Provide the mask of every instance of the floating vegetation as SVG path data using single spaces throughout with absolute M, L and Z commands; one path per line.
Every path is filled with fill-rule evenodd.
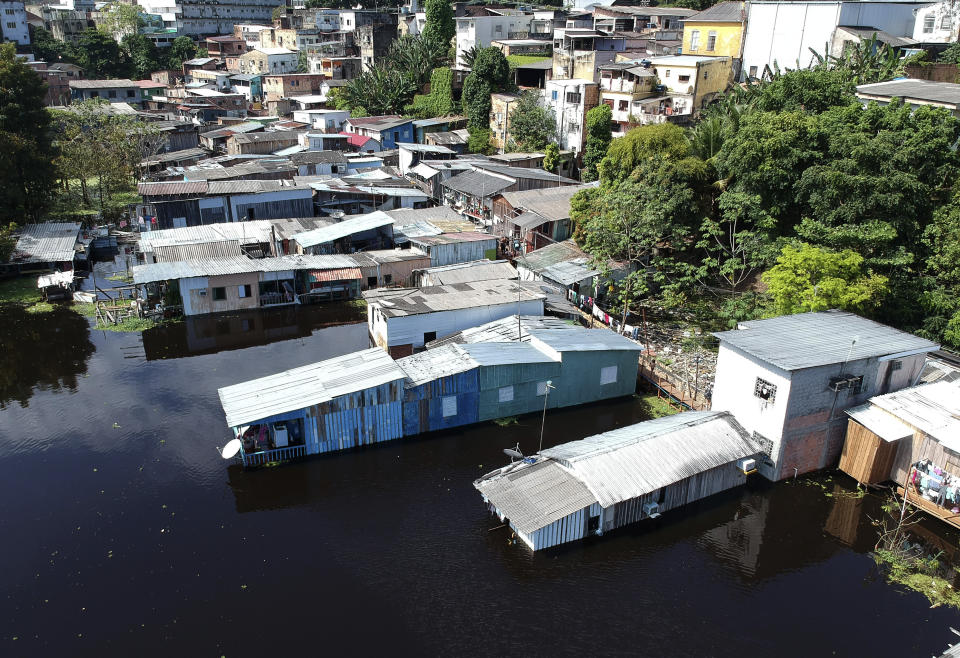
M 515 425 L 519 424 L 518 417 L 514 416 L 509 416 L 501 418 L 495 419 L 493 422 L 501 427 L 506 427 L 511 425 Z
M 130 317 L 122 320 L 118 324 L 107 323 L 105 324 L 98 321 L 95 325 L 95 329 L 117 332 L 141 332 L 157 326 L 156 322 L 150 319 Z
M 636 395 L 640 400 L 647 418 L 652 419 L 663 417 L 679 413 L 682 409 L 672 405 L 671 403 L 655 394 Z

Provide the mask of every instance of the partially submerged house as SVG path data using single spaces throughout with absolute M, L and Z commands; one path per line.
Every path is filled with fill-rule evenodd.
M 844 311 L 830 310 L 739 323 L 738 329 L 714 333 L 720 342 L 711 408 L 731 412 L 763 447 L 765 455 L 757 463 L 761 474 L 775 481 L 835 465 L 840 456 L 847 428 L 846 410 L 861 405 L 874 396 L 894 392 L 911 385 L 923 370 L 926 355 L 939 347 L 933 342 Z
M 430 256 L 433 267 L 474 261 L 484 259 L 495 260 L 497 256 L 497 238 L 489 234 L 477 232 L 458 232 L 435 235 L 407 236 L 410 244 Z
M 361 273 L 354 259 L 342 255 L 309 256 L 299 255 L 257 259 L 240 257 L 164 262 L 132 267 L 134 283 L 139 289 L 140 297 L 151 305 L 160 304 L 162 308 L 179 309 L 187 316 L 310 302 L 326 299 L 348 299 L 360 295 Z
M 492 513 L 508 524 L 519 538 L 534 551 L 604 533 L 646 519 L 743 484 L 760 448 L 729 413 L 711 411 L 683 413 L 647 421 L 551 448 L 487 474 L 473 483 Z
M 179 257 L 183 254 L 195 254 L 204 253 L 203 257 L 223 257 L 233 255 L 231 245 L 236 245 L 241 254 L 254 257 L 283 254 L 271 250 L 271 244 L 273 235 L 272 224 L 270 220 L 255 220 L 243 222 L 229 222 L 140 232 L 138 249 L 145 263 L 179 260 L 188 260 L 197 256 Z
M 24 226 L 12 253 L 9 262 L 4 269 L 20 272 L 33 272 L 51 270 L 63 271 L 74 269 L 74 261 L 81 246 L 80 240 L 82 229 L 81 224 L 68 222 L 47 222 L 38 224 L 28 224 Z
M 450 334 L 516 313 L 523 315 L 543 315 L 543 295 L 527 291 L 515 282 L 505 281 L 486 281 L 416 289 L 384 289 L 364 292 L 364 297 L 368 303 L 368 328 L 375 343 L 395 356 L 406 356 L 424 347 L 425 343 Z
M 365 350 L 219 390 L 227 421 L 235 436 L 242 439 L 241 460 L 247 467 L 348 448 L 487 420 L 551 408 L 628 395 L 635 390 L 637 370 L 637 345 L 610 332 L 593 331 L 565 324 L 559 326 L 544 318 L 524 318 L 524 341 L 504 341 L 502 334 L 491 332 L 492 342 L 452 343 L 395 361 L 382 349 Z M 598 391 L 580 386 L 584 380 L 607 381 Z M 609 365 L 623 366 L 618 376 L 610 378 Z M 565 348 L 557 352 L 558 334 L 562 332 Z

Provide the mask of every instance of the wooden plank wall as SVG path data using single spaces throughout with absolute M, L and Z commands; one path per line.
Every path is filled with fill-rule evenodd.
M 840 459 L 839 468 L 862 484 L 877 484 L 890 480 L 899 442 L 890 442 L 886 441 L 853 419 L 849 419 L 846 438 Z

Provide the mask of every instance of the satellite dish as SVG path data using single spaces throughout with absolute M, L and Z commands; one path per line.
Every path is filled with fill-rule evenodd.
M 508 448 L 503 450 L 505 454 L 513 458 L 523 459 L 524 455 L 520 451 L 513 449 Z
M 225 459 L 230 459 L 236 456 L 242 448 L 242 441 L 235 438 L 227 443 L 221 450 L 220 448 L 221 456 Z

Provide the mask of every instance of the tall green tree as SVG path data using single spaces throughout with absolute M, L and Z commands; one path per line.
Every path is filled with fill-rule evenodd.
M 545 149 L 545 156 L 543 162 L 543 168 L 547 171 L 556 172 L 560 163 L 560 157 L 559 148 L 556 143 L 549 143 Z
M 28 25 L 31 41 L 31 45 L 36 59 L 47 62 L 51 64 L 66 61 L 72 61 L 73 54 L 71 52 L 69 45 L 62 41 L 55 39 L 50 31 L 41 26 Z
M 433 70 L 430 80 L 430 94 L 415 96 L 412 105 L 407 108 L 408 113 L 412 114 L 422 119 L 452 115 L 454 113 L 455 105 L 453 94 L 453 74 L 451 69 L 447 67 L 440 67 Z
M 87 77 L 95 79 L 125 77 L 128 73 L 128 60 L 117 42 L 110 36 L 94 28 L 89 28 L 82 33 L 76 46 L 73 50 L 75 60 L 84 70 Z
M 167 65 L 169 69 L 180 69 L 184 61 L 187 61 L 194 58 L 197 53 L 197 46 L 189 37 L 182 35 L 173 40 L 169 49 Z
M 521 94 L 510 112 L 509 122 L 510 130 L 509 150 L 513 151 L 517 150 L 531 152 L 538 152 L 544 150 L 553 139 L 556 132 L 556 123 L 552 112 L 542 104 L 540 95 L 536 91 L 530 90 Z
M 155 44 L 148 38 L 141 34 L 133 34 L 125 36 L 122 40 L 121 46 L 130 64 L 130 75 L 135 79 L 145 79 L 153 72 L 159 69 L 161 56 Z
M 606 155 L 599 164 L 598 171 L 601 183 L 611 184 L 625 180 L 643 162 L 653 157 L 669 159 L 684 159 L 691 153 L 691 148 L 682 128 L 670 123 L 661 123 L 642 126 L 632 129 L 623 137 L 611 143 Z
M 113 2 L 100 9 L 103 19 L 101 26 L 105 33 L 117 40 L 121 40 L 125 37 L 137 34 L 146 23 L 141 9 L 135 4 L 128 4 L 120 2 Z
M 475 60 L 472 72 L 465 78 L 462 94 L 462 103 L 469 120 L 470 127 L 474 129 L 488 129 L 491 106 L 490 94 L 512 89 L 509 64 L 501 51 L 497 48 L 489 47 L 480 51 Z
M 456 32 L 454 13 L 450 3 L 446 0 L 426 0 L 425 5 L 426 21 L 423 30 L 424 39 L 435 40 L 443 44 L 448 48 Z
M 606 155 L 612 139 L 612 111 L 609 105 L 601 104 L 586 113 L 586 139 L 584 153 L 582 179 L 587 182 L 595 180 L 599 177 L 598 168 L 599 164 Z
M 14 43 L 0 44 L 0 156 L 0 178 L 4 183 L 0 187 L 0 221 L 22 223 L 24 219 L 39 222 L 48 203 L 55 178 L 53 163 L 55 152 L 51 142 L 50 119 L 44 104 L 46 88 L 39 75 L 17 57 Z
M 863 258 L 855 252 L 848 250 L 838 252 L 802 243 L 796 246 L 788 245 L 783 248 L 775 266 L 763 274 L 763 278 L 773 299 L 777 314 L 789 314 L 837 308 L 862 313 L 871 311 L 878 306 L 887 290 L 887 278 L 874 273 L 865 267 Z

